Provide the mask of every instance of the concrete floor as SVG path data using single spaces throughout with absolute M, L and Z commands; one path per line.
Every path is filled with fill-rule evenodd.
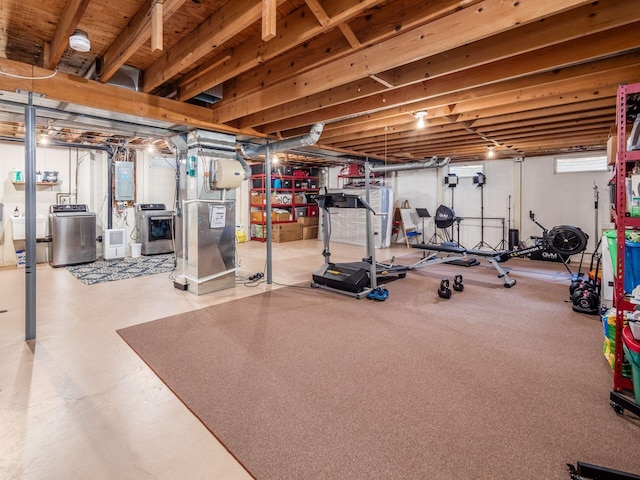
M 52 268 L 45 264 L 37 265 L 37 341 L 25 342 L 25 269 L 7 268 L 0 270 L 0 311 L 0 319 L 0 479 L 66 479 L 218 479 L 231 480 L 251 478 L 229 453 L 125 343 L 115 331 L 121 328 L 260 293 L 268 289 L 311 280 L 311 273 L 323 263 L 322 242 L 315 240 L 273 244 L 273 286 L 261 283 L 253 287 L 239 285 L 235 288 L 200 296 L 175 289 L 168 273 L 88 286 L 75 279 L 65 268 Z M 266 248 L 265 243 L 249 242 L 238 245 L 239 275 L 251 275 L 265 270 Z M 332 260 L 339 262 L 358 260 L 365 256 L 364 247 L 334 244 Z M 377 253 L 378 260 L 411 253 L 403 243 Z M 329 300 L 333 293 L 322 292 Z

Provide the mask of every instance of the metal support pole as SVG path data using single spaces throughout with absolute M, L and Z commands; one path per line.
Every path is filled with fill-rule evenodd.
M 108 155 L 107 170 L 108 168 L 107 177 L 107 228 L 112 229 L 113 209 L 113 153 L 109 150 Z
M 265 201 L 266 217 L 266 232 L 262 232 L 266 237 L 266 279 L 267 285 L 272 285 L 272 220 L 271 215 L 272 207 L 271 196 L 272 192 L 271 183 L 271 167 L 270 148 L 268 142 L 265 146 L 265 193 L 266 197 Z
M 35 127 L 36 111 L 33 105 L 32 92 L 28 92 L 28 104 L 25 108 L 25 227 L 26 249 L 25 288 L 25 341 L 33 340 L 36 336 L 36 219 L 35 152 L 36 141 L 35 136 Z

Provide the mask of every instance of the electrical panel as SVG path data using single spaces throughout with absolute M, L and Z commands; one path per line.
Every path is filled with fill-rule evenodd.
M 135 173 L 134 162 L 116 161 L 115 164 L 115 201 L 131 201 L 135 200 L 135 184 L 134 177 Z

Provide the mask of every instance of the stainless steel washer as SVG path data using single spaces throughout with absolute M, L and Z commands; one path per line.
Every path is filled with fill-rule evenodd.
M 164 204 L 138 204 L 136 207 L 135 218 L 138 235 L 138 241 L 141 245 L 141 251 L 142 255 L 148 255 L 170 253 L 174 252 L 174 220 L 172 211 L 167 211 Z
M 97 258 L 96 249 L 96 214 L 88 211 L 88 205 L 76 204 L 50 205 L 49 224 L 51 236 L 51 255 L 50 264 L 54 267 L 94 262 Z

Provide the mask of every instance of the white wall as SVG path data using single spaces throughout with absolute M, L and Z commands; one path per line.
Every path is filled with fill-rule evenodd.
M 539 235 L 541 231 L 529 218 L 529 211 L 533 211 L 539 223 L 549 229 L 558 225 L 567 224 L 579 227 L 590 237 L 587 251 L 592 252 L 602 229 L 611 226 L 610 216 L 608 183 L 612 176 L 611 172 L 564 173 L 556 175 L 554 157 L 526 158 L 522 165 L 522 219 L 521 238 L 527 238 L 532 235 Z M 594 184 L 598 186 L 599 196 L 598 221 L 598 233 L 596 236 L 596 211 L 594 207 Z
M 486 180 L 484 191 L 484 242 L 490 246 L 507 248 L 509 228 L 518 229 L 522 240 L 528 240 L 531 235 L 540 235 L 542 230 L 529 219 L 529 210 L 533 211 L 538 221 L 548 229 L 558 225 L 567 224 L 579 227 L 590 236 L 587 251 L 593 252 L 595 231 L 594 182 L 598 185 L 600 196 L 598 215 L 598 226 L 600 230 L 609 226 L 609 196 L 607 184 L 613 173 L 609 172 L 555 174 L 555 157 L 526 158 L 523 162 L 511 159 L 479 162 L 473 164 L 482 164 Z M 448 166 L 444 168 L 403 171 L 387 174 L 385 184 L 393 186 L 397 202 L 408 200 L 411 208 L 421 207 L 427 208 L 432 216 L 440 204 L 451 206 L 453 192 L 454 212 L 463 219 L 460 224 L 460 243 L 468 248 L 474 248 L 481 240 L 481 220 L 468 217 L 481 217 L 481 188 L 473 184 L 472 178 L 460 178 L 457 187 L 451 188 L 444 184 L 444 178 L 449 171 Z M 336 189 L 339 185 L 337 177 L 340 168 L 331 168 L 329 176 L 329 186 Z M 430 218 L 425 224 L 425 242 L 434 234 L 434 223 Z M 421 230 L 421 221 L 414 214 L 414 222 Z M 505 222 L 503 243 L 502 218 Z M 457 232 L 455 228 L 454 235 L 457 239 Z
M 97 229 L 96 236 L 101 236 L 108 223 L 107 215 L 108 207 L 108 156 L 105 151 L 46 147 L 37 146 L 36 151 L 36 170 L 45 171 L 58 171 L 59 185 L 37 185 L 36 190 L 36 214 L 48 218 L 50 205 L 67 201 L 71 203 L 87 204 L 90 210 L 96 213 L 97 221 Z M 25 189 L 23 185 L 15 185 L 12 181 L 12 171 L 17 168 L 24 171 L 24 145 L 20 143 L 0 143 L 0 203 L 4 204 L 0 233 L 0 266 L 15 265 L 16 259 L 15 250 L 24 249 L 24 241 L 13 241 L 11 217 L 16 206 L 23 215 L 25 211 Z M 168 209 L 173 210 L 175 201 L 175 172 L 172 158 L 166 162 L 158 157 L 154 158 L 144 150 L 137 151 L 136 167 L 136 203 L 165 203 Z M 137 240 L 135 224 L 134 208 L 128 208 L 120 212 L 114 210 L 112 221 L 112 228 L 125 228 L 130 244 Z M 37 262 L 48 261 L 47 243 L 37 243 Z M 98 242 L 98 255 L 101 256 L 101 244 Z

